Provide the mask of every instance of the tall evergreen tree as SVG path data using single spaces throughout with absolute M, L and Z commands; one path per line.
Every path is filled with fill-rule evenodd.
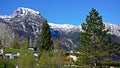
M 105 26 L 103 22 L 102 23 L 102 18 L 96 10 L 97 9 L 92 8 L 90 12 L 89 11 L 89 15 L 87 15 L 86 19 L 86 23 L 84 23 L 80 26 L 82 26 L 82 30 L 83 30 L 80 35 L 79 41 L 81 45 L 80 48 L 80 52 L 82 53 L 81 57 L 80 55 L 81 63 L 89 64 L 94 66 L 96 67 L 100 62 L 101 64 L 102 59 L 105 59 L 103 58 L 102 57 L 107 55 L 108 53 L 109 48 L 112 46 L 110 42 L 110 36 L 106 33 L 108 32 L 105 28 Z
M 53 49 L 53 43 L 51 38 L 52 36 L 51 35 L 50 28 L 46 20 L 44 23 L 43 21 L 42 29 L 40 37 L 40 47 L 39 45 L 40 50 L 44 50 L 48 51 Z

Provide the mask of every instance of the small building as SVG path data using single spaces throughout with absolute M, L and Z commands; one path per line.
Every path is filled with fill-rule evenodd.
M 8 59 L 17 59 L 20 55 L 19 51 L 13 52 L 12 53 L 10 49 L 10 51 L 5 53 L 4 50 L 5 49 L 0 49 L 0 58 L 3 58 L 4 57 Z M 38 56 L 37 47 L 27 47 L 28 50 L 32 50 L 34 55 L 37 61 Z
M 6 52 L 5 57 L 9 59 L 14 59 L 18 58 L 19 54 L 20 56 L 19 52 L 18 52 L 14 54 L 12 53 L 7 53 Z
M 20 53 L 18 52 L 14 54 L 13 55 L 13 59 L 17 59 L 19 57 Z
M 28 47 L 26 48 L 33 51 L 37 51 L 37 47 Z
M 5 56 L 7 59 L 13 59 L 13 57 L 12 53 L 6 53 Z
M 72 62 L 76 62 L 78 58 L 78 56 L 81 54 L 79 52 L 75 52 L 71 51 L 72 52 L 67 52 L 63 55 L 65 55 L 65 64 L 71 64 Z

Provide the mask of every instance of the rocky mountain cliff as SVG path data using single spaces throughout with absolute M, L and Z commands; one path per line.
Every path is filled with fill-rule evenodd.
M 12 13 L 14 14 L 10 16 L 3 15 L 5 16 L 0 16 L 0 38 L 3 39 L 3 35 L 8 34 L 8 39 L 10 39 L 16 37 L 21 39 L 21 40 L 25 38 L 28 39 L 31 44 L 29 45 L 32 46 L 32 43 L 37 42 L 35 41 L 39 40 L 40 31 L 41 31 L 42 24 L 46 19 L 42 17 L 38 11 L 35 11 L 31 9 L 27 8 L 20 7 Z M 59 24 L 49 23 L 51 30 L 52 38 L 55 45 L 60 47 L 61 49 L 66 50 L 70 50 L 79 45 L 78 41 L 77 40 L 77 39 L 80 35 L 80 31 L 82 31 L 81 26 L 76 26 L 68 24 Z M 111 37 L 114 41 L 119 42 L 120 40 L 120 25 L 116 25 L 107 23 L 105 23 L 106 29 L 109 29 L 109 33 L 113 36 Z
M 32 41 L 33 41 L 38 38 L 39 33 L 41 29 L 42 24 L 45 20 L 40 14 L 40 13 L 31 9 L 20 7 L 12 13 L 14 14 L 10 16 L 0 16 L 0 24 L 3 25 L 3 24 L 8 28 L 9 27 L 11 31 L 11 32 L 13 35 L 13 37 L 17 37 L 22 39 L 23 38 L 27 38 L 28 40 L 32 39 Z

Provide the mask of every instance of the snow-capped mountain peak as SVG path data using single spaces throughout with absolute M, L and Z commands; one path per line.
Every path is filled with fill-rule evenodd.
M 63 28 L 67 29 L 71 28 L 76 27 L 76 26 L 68 24 L 59 24 L 49 23 L 49 25 L 51 25 L 54 29 L 54 27 L 57 28 Z
M 12 16 L 4 15 L 0 15 L 0 18 L 8 20 L 11 18 L 12 18 Z
M 113 35 L 118 36 L 119 38 L 120 34 L 120 25 L 108 23 L 104 22 L 106 30 L 107 29 L 108 29 L 110 34 Z
M 81 31 L 80 27 L 81 29 L 81 26 L 76 26 L 69 24 L 59 24 L 49 23 L 50 27 L 54 29 L 55 30 L 65 32 L 63 33 L 76 32 L 76 31 L 80 32 Z
M 0 18 L 7 19 L 9 19 L 16 16 L 24 16 L 29 15 L 40 16 L 40 13 L 37 11 L 33 10 L 29 8 L 19 7 L 18 9 L 14 11 L 13 15 L 7 16 L 9 15 L 0 15 Z
M 40 13 L 37 11 L 33 10 L 29 8 L 20 7 L 16 10 L 15 11 L 14 13 L 16 13 L 20 15 L 24 15 L 31 14 L 39 15 Z

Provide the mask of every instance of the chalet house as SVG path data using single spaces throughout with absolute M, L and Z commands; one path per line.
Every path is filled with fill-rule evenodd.
M 71 64 L 72 62 L 76 62 L 78 58 L 78 56 L 81 54 L 79 52 L 75 52 L 71 51 L 72 52 L 67 52 L 63 55 L 65 55 L 65 64 Z
M 21 54 L 19 52 L 15 53 L 10 53 L 12 52 L 8 53 L 4 53 L 4 49 L 0 49 L 0 58 L 3 58 L 4 55 L 7 59 L 14 59 L 19 58 L 17 57 Z M 28 47 L 27 49 L 34 51 L 34 55 L 36 59 L 36 61 L 38 56 L 37 47 Z
M 21 54 L 19 52 L 14 54 L 12 53 L 7 53 L 6 52 L 5 57 L 9 59 L 13 59 L 18 58 L 18 56 Z

